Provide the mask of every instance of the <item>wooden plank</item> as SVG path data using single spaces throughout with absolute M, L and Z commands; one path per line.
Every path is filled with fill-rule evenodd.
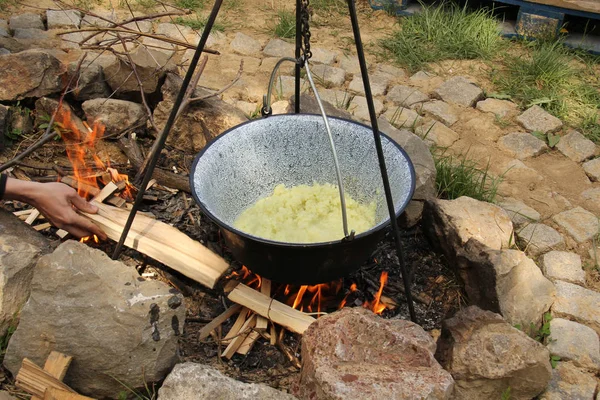
M 261 281 L 261 293 L 267 296 L 271 297 L 271 282 L 270 280 L 266 278 L 262 278 Z M 266 330 L 268 327 L 268 320 L 265 318 L 261 316 L 260 315 L 257 319 L 256 329 L 261 330 Z
M 125 204 L 126 206 L 126 200 L 118 196 L 114 195 L 112 196 L 110 196 L 105 202 L 119 208 L 124 206 Z
M 527 2 L 541 4 L 569 9 L 589 12 L 596 13 L 600 13 L 600 2 L 597 0 L 527 0 Z M 535 9 L 535 5 L 529 5 L 529 7 Z
M 237 350 L 236 353 L 243 355 L 246 355 L 252 348 L 260 336 L 260 334 L 257 330 L 252 330 L 245 339 Z
M 63 239 L 69 234 L 68 232 L 62 229 L 59 229 L 56 233 L 56 235 Z
M 13 215 L 18 216 L 27 216 L 35 209 L 25 209 L 27 210 L 22 210 L 13 212 Z
M 232 301 L 248 308 L 258 314 L 294 332 L 302 334 L 314 320 L 316 319 L 306 314 L 269 297 L 241 283 L 229 293 L 228 298 Z
M 56 378 L 62 381 L 63 380 L 72 361 L 72 357 L 61 353 L 56 351 L 52 351 L 47 358 L 43 369 L 51 375 Z
M 272 346 L 276 345 L 277 341 L 277 336 L 276 327 L 274 323 L 271 323 L 270 338 L 270 343 Z
M 49 223 L 44 223 L 40 224 L 33 226 L 34 229 L 39 232 L 40 231 L 47 229 L 51 227 L 51 224 Z
M 232 338 L 236 336 L 240 331 L 246 320 L 250 310 L 244 307 L 240 312 L 236 320 L 225 337 L 223 338 L 222 343 L 224 344 L 228 344 Z
M 92 200 L 94 200 L 101 203 L 102 202 L 116 191 L 117 191 L 118 188 L 116 184 L 112 182 L 109 182 L 98 194 L 94 196 Z
M 255 327 L 256 321 L 256 315 L 252 315 L 244 324 L 235 338 L 233 338 L 221 356 L 230 359 L 236 352 L 251 332 L 251 328 Z
M 125 245 L 147 255 L 208 287 L 212 288 L 229 267 L 228 263 L 221 257 L 204 246 L 173 227 L 139 213 L 135 219 L 126 240 Z M 99 209 L 97 214 L 80 213 L 100 227 L 112 240 L 118 241 L 129 214 L 128 210 L 123 210 L 100 203 L 93 202 Z
M 36 209 L 35 210 L 34 208 L 25 221 L 25 223 L 30 225 L 40 216 L 40 212 Z
M 26 358 L 22 361 L 22 365 L 16 377 L 16 386 L 21 389 L 39 398 L 44 398 L 45 392 L 48 388 L 57 388 L 68 392 L 72 392 L 74 391 L 65 384 L 45 371 L 30 360 Z
M 66 184 L 76 189 L 80 190 L 93 196 L 99 195 L 100 191 L 97 187 L 92 186 L 83 182 L 79 182 L 74 178 L 70 176 L 65 176 L 61 178 L 61 182 Z
M 89 397 L 80 395 L 76 393 L 69 392 L 55 388 L 48 388 L 45 393 L 43 400 L 95 400 Z
M 199 332 L 198 340 L 202 340 L 210 335 L 210 333 L 229 318 L 242 310 L 242 306 L 235 304 L 230 307 L 221 314 L 215 318 L 201 329 Z

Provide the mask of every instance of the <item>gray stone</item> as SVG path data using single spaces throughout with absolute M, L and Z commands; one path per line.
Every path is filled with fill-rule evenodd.
M 276 78 L 275 83 L 274 93 L 277 99 L 285 99 L 295 94 L 295 78 L 291 76 L 280 76 Z M 302 79 L 300 81 L 301 93 L 305 91 L 309 88 L 309 84 L 306 80 Z
M 426 115 L 430 116 L 435 119 L 443 123 L 449 127 L 458 121 L 458 116 L 452 107 L 448 104 L 443 101 L 434 100 L 429 102 L 423 103 L 418 109 Z
M 21 100 L 26 98 L 41 97 L 50 94 L 57 93 L 63 90 L 66 83 L 63 77 L 66 71 L 66 67 L 49 52 L 42 50 L 29 50 L 7 55 L 0 57 L 0 70 L 2 73 L 0 76 L 0 100 L 10 101 Z M 19 80 L 14 78 L 19 76 Z
M 544 346 L 508 324 L 497 314 L 471 306 L 461 310 L 452 318 L 444 321 L 441 335 L 438 342 L 436 357 L 455 380 L 455 389 L 453 398 L 458 400 L 493 399 L 501 399 L 506 390 L 510 387 L 510 398 L 522 400 L 533 398 L 544 390 L 551 378 L 552 369 L 549 360 L 549 352 Z
M 393 398 L 402 399 L 450 399 L 454 383 L 449 373 L 443 370 L 433 356 L 436 346 L 432 338 L 419 326 L 411 322 L 399 319 L 382 319 L 363 307 L 348 308 L 323 316 L 310 325 L 302 337 L 302 369 L 298 383 L 292 387 L 292 393 L 301 399 L 340 399 L 362 399 L 369 400 Z M 372 347 L 375 342 L 378 346 Z
M 173 57 L 176 51 L 177 47 L 176 45 L 166 42 L 162 40 L 149 37 L 144 37 L 141 42 L 146 47 L 155 51 L 160 52 L 164 54 L 168 57 Z
M 0 56 L 7 55 L 7 54 L 11 54 L 11 51 L 7 49 L 3 48 L 0 48 Z
M 9 28 L 8 21 L 4 19 L 0 19 L 0 29 L 8 30 Z
M 83 62 L 78 72 L 77 70 L 77 60 L 68 65 L 68 70 L 70 77 L 77 73 L 79 75 L 72 80 L 72 92 L 75 98 L 79 101 L 83 101 L 98 98 L 107 98 L 112 93 L 104 77 L 103 66 L 112 62 L 116 58 L 112 55 L 107 55 L 89 54 Z
M 258 72 L 266 75 L 270 77 L 271 74 L 275 66 L 280 59 L 281 58 L 275 57 L 267 57 L 262 59 Z M 295 72 L 295 65 L 290 62 L 285 62 L 280 65 L 278 70 L 280 75 L 294 76 Z
M 10 17 L 9 21 L 9 25 L 11 30 L 22 29 L 37 29 L 44 30 L 45 28 L 41 15 L 32 13 L 23 13 L 25 14 L 14 15 Z
M 339 67 L 345 70 L 348 74 L 357 75 L 361 75 L 360 67 L 357 56 L 351 56 L 341 55 L 339 62 Z
M 553 116 L 535 104 L 516 118 L 517 120 L 523 127 L 529 131 L 538 131 L 544 133 L 550 133 L 555 132 L 561 129 L 563 124 L 559 119 Z
M 153 28 L 152 22 L 145 20 L 141 20 L 143 21 L 136 21 L 128 23 L 123 25 L 123 28 L 136 31 L 137 32 L 148 33 L 152 32 Z
M 0 27 L 0 37 L 6 38 L 11 37 L 10 33 L 7 29 Z M 4 51 L 8 51 L 9 54 L 11 52 L 4 48 L 1 48 L 0 50 Z M 5 55 L 3 54 L 5 53 L 1 54 L 0 55 Z
M 400 85 L 396 85 L 391 88 L 388 93 L 386 97 L 387 101 L 399 105 L 406 107 L 410 107 L 414 104 L 424 102 L 429 100 L 428 96 L 417 89 L 408 86 Z
M 424 229 L 436 251 L 443 253 L 451 262 L 455 259 L 457 252 L 472 238 L 494 250 L 498 250 L 509 247 L 512 239 L 513 229 L 512 224 L 506 212 L 501 208 L 493 204 L 463 196 L 454 200 L 444 200 L 434 199 L 426 202 L 423 214 L 424 221 L 423 225 Z
M 65 27 L 74 28 L 79 28 L 81 22 L 82 16 L 80 11 L 70 9 L 72 10 L 47 10 L 46 13 L 47 23 L 48 29 L 53 29 Z
M 310 62 L 314 63 L 330 65 L 334 64 L 337 60 L 337 54 L 334 52 L 326 49 L 315 47 L 311 47 L 312 56 Z
M 469 303 L 494 312 L 500 313 L 509 324 L 529 327 L 532 322 L 536 327 L 540 324 L 543 313 L 548 311 L 554 299 L 555 292 L 554 285 L 542 273 L 535 263 L 522 252 L 517 250 L 493 250 L 482 244 L 475 239 L 470 239 L 463 248 L 458 250 L 456 266 L 458 275 L 464 283 L 465 290 L 469 299 Z
M 109 21 L 114 21 L 117 19 L 115 14 L 111 11 L 105 10 L 99 10 L 94 12 L 95 16 L 87 14 L 84 15 L 81 21 L 81 26 L 85 28 L 91 26 L 104 27 L 108 27 L 114 24 Z
M 160 281 L 141 279 L 135 268 L 110 259 L 104 252 L 75 241 L 67 241 L 59 246 L 53 253 L 39 258 L 31 285 L 31 296 L 21 313 L 19 326 L 10 341 L 3 364 L 15 375 L 19 369 L 23 358 L 27 357 L 40 366 L 52 350 L 73 356 L 76 361 L 70 367 L 64 380 L 66 384 L 80 393 L 98 398 L 108 397 L 115 398 L 124 387 L 115 378 L 135 388 L 163 379 L 178 360 L 178 338 L 182 331 L 186 313 L 185 306 L 171 307 L 174 297 L 181 305 L 182 297 Z
M 598 217 L 586 210 L 580 207 L 577 207 L 570 210 L 562 212 L 554 216 L 553 220 L 564 229 L 579 243 L 583 243 L 591 239 L 599 233 L 600 226 L 599 224 Z
M 319 64 L 311 66 L 311 72 L 316 83 L 321 83 L 327 87 L 338 87 L 343 85 L 345 81 L 345 77 L 346 73 L 343 69 L 326 65 Z
M 510 217 L 512 222 L 515 227 L 519 227 L 525 224 L 532 222 L 537 222 L 541 217 L 539 213 L 534 209 L 526 205 L 519 200 L 512 198 L 504 198 L 502 201 L 498 202 L 498 205 L 505 209 Z
M 561 138 L 556 147 L 560 151 L 567 157 L 576 162 L 582 162 L 594 156 L 596 152 L 596 146 L 593 142 L 577 131 L 572 131 Z
M 321 99 L 329 103 L 337 108 L 343 109 L 347 109 L 351 99 L 353 98 L 353 95 L 345 91 L 340 90 L 328 89 L 322 89 L 318 91 Z
M 388 75 L 379 73 L 370 75 L 369 79 L 371 90 L 373 96 L 380 96 L 385 95 L 386 91 L 391 79 Z M 365 95 L 363 79 L 357 74 L 350 83 L 348 89 L 361 95 Z
M 544 254 L 542 261 L 542 269 L 545 276 L 552 280 L 560 280 L 578 284 L 585 284 L 585 272 L 582 268 L 582 264 L 580 256 L 575 253 L 560 251 L 552 251 Z
M 34 268 L 39 257 L 50 251 L 50 244 L 42 235 L 7 211 L 0 209 L 0 335 L 4 335 L 11 324 L 16 325 L 16 317 L 29 297 L 31 281 L 34 273 Z
M 559 362 L 556 368 L 552 372 L 552 378 L 546 389 L 537 399 L 542 400 L 594 400 L 594 395 L 597 384 L 596 379 L 591 375 L 582 371 L 568 362 Z
M 255 56 L 259 55 L 262 47 L 259 41 L 243 33 L 238 32 L 233 40 L 230 45 L 231 49 L 235 52 L 242 55 Z
M 597 334 L 593 329 L 579 323 L 560 318 L 555 318 L 550 321 L 550 328 L 551 336 L 547 346 L 551 354 L 560 357 L 561 361 L 572 361 L 576 366 L 597 371 L 600 369 L 600 341 Z
M 409 78 L 410 81 L 414 83 L 418 83 L 429 80 L 437 75 L 427 72 L 423 71 L 418 71 Z
M 90 33 L 78 32 L 73 32 L 61 35 L 60 34 L 61 42 L 61 48 L 66 48 L 77 49 L 81 46 L 78 44 L 83 42 Z
M 55 99 L 47 97 L 41 97 L 35 103 L 36 125 L 47 122 L 56 111 L 59 105 L 59 101 Z M 87 128 L 71 107 L 66 101 L 63 101 L 61 105 L 61 110 L 68 112 L 71 116 L 71 123 L 76 127 L 79 132 L 88 132 Z
M 498 143 L 501 149 L 507 152 L 513 156 L 521 160 L 536 156 L 548 150 L 548 146 L 541 140 L 531 134 L 527 133 L 515 132 L 506 135 L 499 139 Z
M 593 328 L 596 332 L 600 334 L 600 309 L 597 304 L 600 304 L 600 293 L 582 287 L 571 283 L 560 281 L 555 281 L 556 293 L 556 298 L 552 308 L 552 312 L 555 317 L 559 317 L 576 321 Z
M 294 396 L 277 390 L 263 384 L 245 383 L 236 380 L 224 375 L 216 369 L 206 365 L 189 362 L 175 365 L 173 370 L 167 377 L 158 392 L 158 400 L 210 399 L 221 400 L 251 400 L 255 399 L 274 400 L 295 400 Z
M 316 114 L 320 114 L 321 112 L 317 102 L 314 96 L 310 94 L 301 94 L 300 99 L 300 112 L 303 113 Z M 336 106 L 322 99 L 322 104 L 327 115 L 330 116 L 346 119 L 352 119 L 352 115 L 346 111 L 342 109 L 336 108 Z M 295 106 L 295 96 L 291 95 L 289 99 L 290 109 L 293 110 Z
M 26 136 L 32 133 L 34 129 L 33 122 L 32 114 L 30 110 L 19 106 L 11 107 L 10 117 L 8 123 L 8 129 L 10 129 L 11 133 L 16 134 L 20 136 Z
M 444 124 L 437 121 L 429 120 L 424 120 L 422 124 L 415 129 L 415 133 L 422 138 L 427 143 L 430 145 L 435 145 L 442 148 L 447 148 L 451 146 L 460 138 L 458 133 L 447 127 Z
M 287 114 L 292 112 L 293 109 L 289 100 L 280 100 L 271 104 L 272 111 L 273 115 L 283 114 Z
M 539 223 L 532 223 L 526 225 L 516 232 L 517 239 L 521 242 L 523 249 L 529 254 L 535 257 L 551 250 L 559 250 L 564 249 L 565 245 L 563 237 L 554 229 L 547 225 Z
M 240 110 L 249 118 L 252 116 L 256 116 L 255 117 L 260 115 L 260 108 L 263 106 L 256 103 L 249 102 L 243 101 L 237 101 L 236 103 L 235 101 L 235 106 Z
M 49 37 L 48 32 L 40 29 L 30 28 L 18 28 L 13 30 L 13 36 L 15 39 L 36 40 L 47 40 Z
M 388 107 L 387 111 L 383 115 L 391 124 L 399 129 L 404 128 L 409 129 L 413 129 L 418 126 L 423 122 L 423 118 L 417 113 L 413 110 L 399 106 L 397 107 Z
M 159 23 L 156 29 L 156 34 L 165 36 L 173 39 L 186 41 L 185 40 L 189 36 L 194 35 L 194 31 L 189 27 L 182 25 L 175 24 L 171 23 Z
M 492 113 L 499 118 L 505 118 L 509 116 L 513 113 L 517 111 L 517 105 L 511 101 L 490 98 L 477 102 L 476 108 L 483 112 Z
M 581 194 L 581 198 L 585 200 L 587 200 L 595 204 L 600 204 L 600 188 L 593 188 L 585 190 Z
M 597 158 L 592 160 L 585 162 L 582 166 L 584 170 L 587 175 L 591 180 L 596 182 L 600 181 L 600 158 Z
M 436 89 L 433 92 L 436 97 L 451 104 L 456 104 L 467 107 L 472 107 L 483 95 L 483 91 L 466 78 L 461 76 L 457 76 L 450 79 L 445 82 Z
M 406 73 L 403 69 L 392 66 L 393 65 L 379 63 L 376 67 L 376 74 L 381 75 L 387 75 L 390 80 L 394 80 L 403 79 L 406 77 Z
M 87 100 L 81 105 L 86 117 L 88 125 L 92 126 L 97 123 L 102 124 L 105 128 L 105 135 L 117 134 L 128 128 L 139 125 L 144 126 L 148 118 L 144 107 L 140 104 L 128 101 L 108 98 L 95 98 L 97 99 Z
M 294 57 L 295 52 L 295 48 L 293 44 L 284 41 L 280 39 L 274 38 L 269 41 L 263 50 L 263 54 L 268 57 Z
M 370 121 L 370 117 L 366 98 L 362 96 L 355 96 L 350 103 L 348 109 L 357 119 L 365 121 Z M 383 111 L 384 107 L 383 103 L 377 99 L 373 99 L 376 115 L 380 115 Z

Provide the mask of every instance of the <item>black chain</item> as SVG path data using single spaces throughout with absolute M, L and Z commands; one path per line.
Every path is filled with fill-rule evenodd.
M 301 47 L 302 55 L 302 64 L 306 61 L 312 57 L 312 53 L 310 49 L 310 40 L 311 36 L 309 24 L 310 14 L 310 0 L 302 0 L 301 17 L 301 33 L 303 41 L 303 46 Z

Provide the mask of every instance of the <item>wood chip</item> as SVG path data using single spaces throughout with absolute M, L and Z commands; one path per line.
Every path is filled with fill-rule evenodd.
M 47 229 L 51 227 L 51 224 L 49 223 L 41 223 L 43 224 L 39 224 L 33 227 L 37 232 Z
M 33 209 L 31 213 L 30 213 L 28 217 L 25 221 L 26 224 L 32 225 L 35 220 L 40 216 L 40 212 L 36 209 Z
M 270 297 L 271 295 L 271 282 L 270 280 L 266 278 L 262 278 L 261 283 L 261 293 L 265 295 Z M 260 316 L 257 318 L 256 329 L 261 330 L 266 330 L 268 327 L 268 320 L 264 317 Z
M 241 310 L 236 320 L 227 334 L 222 341 L 223 344 L 228 344 L 232 338 L 233 338 L 239 333 L 247 318 L 250 310 L 244 307 Z
M 235 338 L 233 338 L 225 350 L 222 354 L 222 358 L 223 357 L 230 359 L 236 352 L 251 332 L 251 328 L 254 328 L 256 321 L 256 315 L 254 314 L 246 321 Z
M 256 342 L 260 337 L 261 336 L 259 332 L 255 330 L 252 330 L 236 351 L 238 354 L 245 355 L 250 351 Z
M 234 304 L 202 328 L 199 332 L 198 336 L 198 340 L 202 340 L 210 335 L 210 331 L 211 332 L 232 316 L 241 311 L 242 308 L 243 307 L 237 304 Z

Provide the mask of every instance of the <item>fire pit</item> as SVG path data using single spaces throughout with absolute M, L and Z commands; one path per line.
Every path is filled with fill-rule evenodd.
M 356 235 L 354 239 L 305 244 L 279 242 L 254 236 L 234 228 L 233 223 L 240 213 L 259 199 L 268 196 L 279 183 L 288 186 L 318 183 L 337 184 L 334 165 L 322 117 L 318 115 L 293 114 L 273 116 L 239 125 L 222 134 L 197 156 L 189 177 L 194 197 L 201 208 L 221 229 L 225 241 L 236 258 L 254 272 L 278 282 L 301 284 L 314 284 L 332 281 L 353 272 L 367 259 L 383 236 L 384 229 L 390 222 L 383 193 L 383 187 L 371 127 L 347 120 L 330 118 L 330 124 L 337 150 L 346 193 L 359 202 L 376 202 L 376 225 L 368 231 Z M 392 189 L 396 216 L 400 215 L 412 197 L 415 182 L 413 166 L 404 150 L 383 134 L 382 143 Z

